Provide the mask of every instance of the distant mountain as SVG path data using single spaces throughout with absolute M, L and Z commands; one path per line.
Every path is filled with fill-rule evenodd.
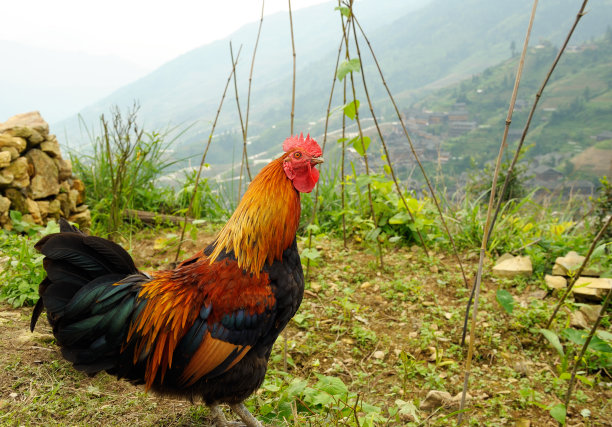
M 91 104 L 108 95 L 118 87 L 131 83 L 146 72 L 142 67 L 114 56 L 98 56 L 80 52 L 55 50 L 31 46 L 13 42 L 0 40 L 0 57 L 2 61 L 0 68 L 0 122 L 18 113 L 35 110 L 39 110 L 46 121 L 55 122 L 73 116 L 86 105 Z
M 532 0 L 517 0 L 502 4 L 485 0 L 422 0 L 410 2 L 402 0 L 361 0 L 356 3 L 355 13 L 369 36 L 390 87 L 404 107 L 433 90 L 460 80 L 511 56 L 511 43 L 520 49 L 531 9 Z M 233 42 L 235 53 L 242 44 L 238 74 L 241 106 L 245 107 L 249 68 L 258 22 L 245 26 L 227 38 L 188 52 L 133 83 L 80 112 L 85 122 L 93 125 L 100 114 L 108 111 L 111 104 L 124 108 L 137 99 L 141 105 L 140 116 L 148 128 L 159 129 L 171 124 L 193 125 L 177 143 L 176 151 L 180 156 L 199 155 L 207 138 L 230 69 L 229 40 Z M 291 87 L 291 43 L 287 13 L 280 13 L 265 17 L 255 65 L 249 128 L 251 155 L 277 148 L 280 140 L 289 134 Z M 321 134 L 341 33 L 338 12 L 334 12 L 335 1 L 294 12 L 293 16 L 297 51 L 296 130 Z M 532 36 L 535 43 L 545 39 L 558 45 L 573 22 L 579 5 L 571 0 L 540 3 Z M 236 145 L 241 139 L 234 92 L 231 86 L 208 159 L 212 163 L 230 163 L 235 156 Z M 612 14 L 612 0 L 599 0 L 583 19 L 574 37 L 575 43 L 603 34 Z M 387 115 L 391 111 L 371 60 L 365 59 L 364 68 L 378 112 Z M 76 117 L 54 125 L 56 133 L 68 135 L 70 146 L 84 143 L 78 129 Z M 361 41 L 362 54 L 368 58 L 367 46 Z M 342 104 L 338 90 L 334 105 Z

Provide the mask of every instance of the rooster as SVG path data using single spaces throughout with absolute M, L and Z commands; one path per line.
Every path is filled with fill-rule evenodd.
M 217 426 L 229 425 L 219 405 L 227 403 L 248 427 L 262 425 L 242 403 L 263 383 L 272 347 L 277 337 L 297 311 L 303 297 L 304 278 L 296 242 L 296 233 L 300 216 L 300 192 L 310 192 L 318 181 L 319 173 L 315 166 L 323 161 L 321 148 L 314 139 L 301 135 L 288 138 L 283 145 L 284 154 L 264 167 L 251 183 L 233 214 L 211 244 L 171 270 L 159 271 L 149 274 L 139 271 L 128 253 L 118 245 L 102 238 L 85 235 L 65 221 L 60 220 L 60 233 L 45 236 L 34 247 L 45 256 L 44 265 L 47 275 L 39 287 L 40 298 L 34 309 L 30 327 L 32 331 L 44 307 L 63 356 L 79 370 L 91 375 L 103 371 L 138 384 L 163 395 L 199 398 L 208 406 Z

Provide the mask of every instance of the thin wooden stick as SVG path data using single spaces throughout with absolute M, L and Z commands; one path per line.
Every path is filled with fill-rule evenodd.
M 346 207 L 345 194 L 346 190 L 345 173 L 345 169 L 346 131 L 346 115 L 342 113 L 342 137 L 341 170 L 341 195 L 342 217 L 343 243 L 344 249 L 347 249 L 346 219 L 345 209 Z M 343 97 L 343 105 L 346 105 L 346 98 L 347 82 L 344 78 Z
M 464 282 L 466 287 L 468 287 L 467 277 L 461 260 L 458 253 L 455 242 L 444 218 L 441 207 L 435 193 L 434 189 L 424 168 L 416 151 L 413 143 L 396 102 L 387 84 L 378 61 L 371 44 L 357 18 L 354 18 L 356 23 L 359 28 L 361 33 L 365 40 L 371 53 L 380 76 L 403 130 L 414 158 L 418 165 L 425 180 L 435 205 L 438 211 L 441 221 L 446 232 L 449 237 L 453 251 L 458 261 Z M 425 249 L 426 255 L 428 255 L 426 248 Z
M 288 0 L 289 14 L 291 37 L 293 64 L 292 92 L 291 116 L 290 135 L 293 135 L 294 127 L 295 103 L 296 72 L 296 53 L 295 48 L 293 26 L 292 17 L 291 0 Z M 285 372 L 287 372 L 287 334 L 286 329 L 283 332 L 283 339 L 284 343 L 283 352 L 283 367 Z
M 201 173 L 212 139 L 223 104 L 226 94 L 228 88 L 233 75 L 235 72 L 236 66 L 241 51 L 241 47 L 236 56 L 236 60 L 232 65 L 232 69 L 228 77 L 213 124 L 207 143 L 206 147 L 201 160 L 194 184 L 194 191 L 190 200 L 188 208 L 186 212 L 180 237 L 174 262 L 175 266 L 178 261 L 182 244 L 184 240 L 184 237 L 187 225 L 187 217 L 190 216 L 196 194 L 198 190 L 199 181 Z
M 541 86 L 535 96 L 535 99 L 530 111 L 517 148 L 511 163 L 506 173 L 506 176 L 497 202 L 496 209 L 491 228 L 493 228 L 509 183 L 511 174 L 512 173 L 517 162 L 535 111 L 545 88 L 550 78 L 567 46 L 572 35 L 580 20 L 585 14 L 584 10 L 589 0 L 584 0 L 575 20 L 573 25 L 568 33 L 564 42 L 552 64 Z
M 292 17 L 291 0 L 288 0 L 289 14 L 290 25 L 291 35 L 292 55 L 293 59 L 293 68 L 292 91 L 291 114 L 290 130 L 290 134 L 293 135 L 294 129 L 295 104 L 295 99 L 296 77 L 296 54 L 295 47 L 293 26 Z
M 237 204 L 239 204 L 241 196 L 242 191 L 241 190 L 243 175 L 245 159 L 247 159 L 245 126 L 243 121 L 239 99 L 239 95 L 238 91 L 236 74 L 234 71 L 233 77 L 235 96 L 240 123 L 243 139 L 243 149 L 241 157 L 241 163 L 239 175 L 239 181 L 237 197 Z M 234 63 L 234 59 L 232 43 L 230 40 L 230 52 L 232 64 Z
M 329 120 L 331 107 L 335 85 L 337 72 L 344 38 L 344 33 L 340 42 L 336 63 L 332 80 L 332 84 L 327 109 L 324 132 L 324 137 L 322 145 L 322 152 L 325 153 Z M 317 181 L 313 202 L 313 209 L 311 218 L 309 223 L 313 224 L 316 218 L 316 214 L 318 206 L 319 183 Z M 308 233 L 308 242 L 307 246 L 310 250 L 312 246 L 312 232 L 309 228 Z M 307 259 L 306 266 L 306 277 L 310 278 L 310 259 Z
M 584 10 L 588 0 L 584 0 L 582 5 L 577 15 L 573 25 L 568 34 L 563 44 L 551 66 L 542 84 L 535 96 L 535 99 L 530 111 L 517 148 L 511 163 L 506 173 L 506 177 L 499 195 L 489 232 L 489 236 L 491 235 L 501 207 L 502 201 L 507 189 L 511 175 L 517 162 L 524 142 L 537 106 L 547 84 L 561 57 L 564 52 L 569 41 L 579 21 L 585 14 Z M 474 296 L 475 288 L 474 284 L 466 307 L 461 345 L 464 345 L 471 304 Z
M 363 158 L 364 160 L 366 176 L 370 176 L 370 171 L 367 153 L 365 150 L 365 145 L 363 141 L 363 131 L 359 117 L 358 109 L 356 103 L 356 93 L 354 81 L 353 71 L 349 71 L 353 100 L 355 103 L 355 120 L 358 127 L 360 142 L 364 150 Z M 368 197 L 372 219 L 375 227 L 379 226 L 376 224 L 378 224 L 372 198 L 371 184 L 368 181 L 367 186 Z M 382 246 L 380 240 L 376 238 L 381 269 L 384 268 L 384 263 L 382 251 Z M 350 60 L 349 51 L 349 43 L 346 29 L 343 22 L 343 26 L 345 37 L 345 49 L 346 59 Z M 353 0 L 350 0 L 348 6 L 350 10 L 350 16 L 348 20 L 352 19 L 353 15 Z M 347 23 L 347 28 L 350 28 L 350 24 Z M 360 65 L 363 72 L 363 64 Z
M 514 107 L 522 73 L 529 40 L 535 16 L 538 0 L 534 0 L 530 18 L 516 77 L 506 120 L 506 124 L 500 146 L 495 168 L 487 212 L 487 216 L 482 238 L 475 289 L 474 302 L 467 358 L 466 359 L 464 380 L 458 418 L 458 424 L 461 424 L 464 412 L 466 398 L 473 355 L 475 338 L 475 332 L 481 283 L 483 263 L 489 235 L 489 225 L 491 224 L 494 205 L 496 186 L 500 170 L 502 156 L 507 143 L 507 138 L 509 127 L 511 123 Z
M 249 181 L 253 180 L 249 165 L 247 151 L 247 146 L 248 128 L 249 122 L 250 104 L 252 83 L 252 79 L 256 54 L 261 32 L 262 27 L 263 23 L 264 13 L 265 0 L 262 0 L 262 6 L 259 26 L 252 57 L 249 78 L 246 113 L 244 133 L 243 138 L 244 150 L 246 169 L 249 177 Z
M 402 202 L 412 221 L 416 224 L 415 216 L 409 208 L 398 182 L 382 132 L 379 125 L 378 120 L 374 112 L 372 103 L 367 86 L 365 75 L 365 71 L 362 66 L 361 74 L 364 90 L 370 111 L 372 117 L 385 153 L 386 158 L 396 190 Z M 355 25 L 355 21 L 353 18 L 352 22 L 354 42 L 359 59 L 361 64 L 363 64 L 361 53 L 359 46 Z M 417 229 L 416 231 L 422 246 L 427 256 L 429 257 L 429 253 L 425 241 L 422 236 L 421 232 Z

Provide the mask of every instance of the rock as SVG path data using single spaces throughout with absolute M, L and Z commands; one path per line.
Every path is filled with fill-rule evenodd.
M 428 410 L 435 409 L 449 405 L 452 401 L 452 397 L 449 392 L 442 391 L 432 390 L 428 392 L 426 397 L 420 404 L 419 408 L 422 410 Z
M 11 200 L 8 198 L 1 195 L 0 196 L 0 214 L 3 214 L 8 212 L 11 205 Z
M 27 213 L 27 210 L 25 202 L 26 198 L 20 190 L 13 188 L 9 188 L 5 190 L 5 195 L 11 202 L 12 209 L 18 211 L 22 213 Z
M 27 148 L 27 144 L 26 140 L 20 137 L 16 137 L 12 135 L 6 134 L 0 134 L 0 148 L 4 148 L 6 147 L 13 148 L 19 153 L 23 152 Z
M 493 273 L 498 276 L 503 277 L 513 277 L 522 276 L 527 277 L 531 276 L 532 272 L 532 266 L 530 258 L 527 256 L 515 256 L 517 257 L 507 258 L 501 262 L 498 262 L 493 268 Z
M 21 157 L 10 163 L 11 164 L 2 171 L 13 175 L 13 179 L 9 186 L 19 188 L 27 188 L 30 184 L 30 178 L 29 171 L 28 162 L 25 157 Z
M 37 204 L 40 212 L 40 215 L 43 221 L 46 219 L 49 213 L 49 209 L 50 201 L 44 200 L 39 200 L 41 201 L 36 201 Z
M 71 189 L 68 194 L 69 195 L 70 207 L 71 211 L 75 211 L 78 203 L 79 196 L 79 192 L 75 189 Z
M 61 207 L 61 204 L 59 200 L 55 199 L 50 202 L 48 208 L 48 216 L 57 219 L 59 219 Z
M 60 181 L 64 181 L 72 177 L 72 169 L 70 160 L 59 158 L 57 158 L 57 157 L 53 159 L 55 162 L 59 172 L 59 179 Z
M 385 352 L 380 350 L 373 352 L 373 358 L 377 359 L 378 360 L 383 360 L 385 357 Z
M 8 167 L 10 165 L 12 158 L 11 153 L 10 153 L 7 151 L 3 151 L 1 152 L 0 153 L 0 168 Z
M 581 277 L 577 279 L 575 284 L 572 289 L 575 300 L 579 302 L 587 302 L 592 301 L 597 302 L 602 300 L 603 298 L 612 287 L 612 279 L 602 278 Z
M 580 307 L 580 311 L 585 315 L 587 321 L 591 323 L 595 323 L 601 311 L 602 307 L 601 305 L 582 305 L 584 306 Z
M 555 275 L 568 276 L 572 272 L 576 272 L 580 267 L 586 258 L 573 251 L 569 251 L 565 257 L 558 257 L 556 260 L 552 270 L 552 274 Z M 599 276 L 601 273 L 601 269 L 596 266 L 588 266 L 583 270 L 582 274 L 586 276 Z
M 567 285 L 567 280 L 562 276 L 555 276 L 546 274 L 545 276 L 545 280 L 546 286 L 550 289 L 562 289 L 566 287 Z
M 77 206 L 76 207 L 74 211 L 75 213 L 79 213 L 84 211 L 88 209 L 88 205 L 86 204 L 82 204 Z
M 59 184 L 59 175 L 58 168 L 50 157 L 42 151 L 38 149 L 32 149 L 27 152 L 26 156 L 33 165 L 34 167 L 34 176 L 31 183 L 31 191 L 33 199 L 40 199 L 59 194 L 60 189 Z
M 14 175 L 10 172 L 6 170 L 1 170 L 0 173 L 0 187 L 7 187 L 12 183 L 14 179 Z
M 26 207 L 33 219 L 36 224 L 42 225 L 42 220 L 40 210 L 38 204 L 33 200 L 29 198 L 27 198 L 25 202 L 26 203 Z
M 70 216 L 71 212 L 70 206 L 71 207 L 70 201 L 67 193 L 61 193 L 56 197 L 56 201 L 59 202 L 60 206 L 60 215 L 66 218 Z
M 0 152 L 7 152 L 9 153 L 11 157 L 11 162 L 19 157 L 19 153 L 17 149 L 14 147 L 0 147 Z
M 76 200 L 76 204 L 79 205 L 85 202 L 85 186 L 83 182 L 79 179 L 74 179 L 72 183 L 72 189 L 77 191 L 78 193 Z
M 321 291 L 322 287 L 318 282 L 314 282 L 313 280 L 310 285 L 310 290 L 311 288 L 312 292 L 318 293 Z
M 509 259 L 513 259 L 514 257 L 514 256 L 508 253 L 504 253 L 497 259 L 496 264 L 498 264 L 504 261 Z
M 10 118 L 5 122 L 0 124 L 0 133 L 7 131 L 15 132 L 15 128 L 28 127 L 43 135 L 48 135 L 49 131 L 49 127 L 38 111 L 34 111 L 32 112 L 18 114 Z
M 69 221 L 78 224 L 80 230 L 84 230 L 90 228 L 91 224 L 91 215 L 89 210 L 85 210 L 85 211 L 75 214 L 69 217 Z
M 70 182 L 67 180 L 60 183 L 60 192 L 68 194 L 71 188 Z
M 432 390 L 428 392 L 428 393 L 425 399 L 420 403 L 420 409 L 424 410 L 428 410 L 435 409 L 442 407 L 459 407 L 461 400 L 461 393 L 459 393 L 453 397 L 448 392 L 442 391 Z M 470 394 L 466 394 L 466 401 L 472 398 Z
M 53 141 L 49 141 L 48 140 L 41 142 L 41 143 L 39 148 L 51 157 L 60 157 L 61 155 L 60 151 L 59 144 L 57 140 Z
M 363 282 L 360 286 L 361 287 L 359 288 L 364 290 L 369 288 L 373 286 L 372 285 L 370 282 L 366 281 L 367 282 Z
M 585 314 L 580 311 L 575 311 L 571 313 L 570 320 L 570 326 L 578 328 L 587 330 L 590 329 Z
M 15 130 L 10 132 L 12 133 L 16 136 L 21 136 L 27 139 L 29 143 L 30 146 L 33 147 L 38 145 L 44 141 L 45 141 L 45 137 L 39 133 L 39 132 L 34 129 L 27 127 L 23 127 L 25 128 L 18 128 L 16 129 L 22 130 L 26 130 L 26 131 L 29 135 L 30 136 L 19 135 L 13 132 L 17 131 Z

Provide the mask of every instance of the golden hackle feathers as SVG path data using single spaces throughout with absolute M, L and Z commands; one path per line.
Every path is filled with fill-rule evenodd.
M 209 259 L 213 263 L 224 250 L 228 252 L 233 251 L 237 259 L 239 267 L 258 276 L 266 262 L 270 264 L 275 260 L 281 259 L 283 251 L 290 246 L 294 239 L 299 222 L 300 212 L 300 200 L 299 195 L 285 174 L 282 165 L 287 153 L 267 165 L 255 178 L 250 185 L 232 216 L 216 238 L 216 247 Z

